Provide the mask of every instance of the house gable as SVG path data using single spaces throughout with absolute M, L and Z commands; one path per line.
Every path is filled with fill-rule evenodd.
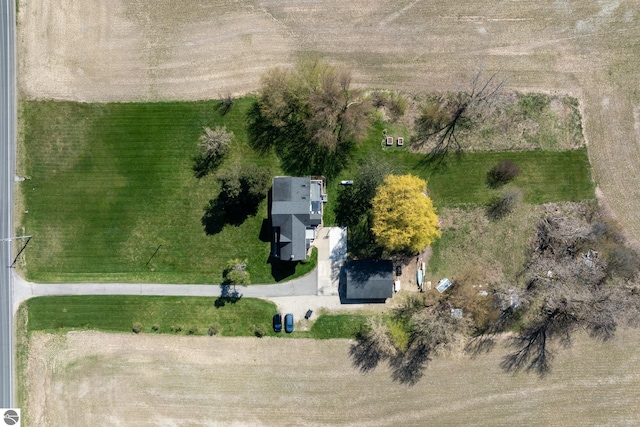
M 272 254 L 279 259 L 289 261 L 298 261 L 306 259 L 306 254 L 315 236 L 315 228 L 322 223 L 323 204 L 322 181 L 312 179 L 308 177 L 274 177 L 272 191 L 271 220 L 273 229 Z

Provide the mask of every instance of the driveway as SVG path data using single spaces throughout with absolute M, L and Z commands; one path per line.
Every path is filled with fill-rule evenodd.
M 296 320 L 302 320 L 307 310 L 312 310 L 316 316 L 321 309 L 336 310 L 351 310 L 367 307 L 367 304 L 341 304 L 338 294 L 340 272 L 346 258 L 346 229 L 338 227 L 325 227 L 320 230 L 314 245 L 318 248 L 317 268 L 305 276 L 282 283 L 237 287 L 237 291 L 245 297 L 260 298 L 272 301 L 278 305 L 279 312 L 293 313 Z M 198 285 L 188 284 L 151 284 L 105 283 L 44 284 L 29 282 L 12 270 L 14 284 L 13 295 L 13 309 L 15 313 L 22 302 L 30 298 L 38 296 L 69 295 L 147 295 L 170 296 L 198 296 L 219 297 L 225 290 L 223 286 L 211 284 Z

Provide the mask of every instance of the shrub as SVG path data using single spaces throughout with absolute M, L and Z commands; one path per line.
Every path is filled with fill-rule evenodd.
M 219 331 L 219 326 L 215 324 L 212 324 L 209 328 L 207 333 L 208 333 L 209 336 L 217 335 Z
M 183 327 L 178 325 L 179 326 L 171 326 L 170 330 L 173 332 L 177 333 L 182 331 L 183 329 Z
M 198 332 L 198 328 L 195 326 L 193 326 L 189 328 L 188 333 L 189 335 L 193 335 L 197 333 Z
M 153 332 L 158 332 L 160 328 L 158 324 L 154 324 L 151 328 Z
M 266 335 L 266 330 L 264 326 L 262 325 L 258 325 L 260 326 L 256 326 L 255 329 L 254 333 L 256 337 L 260 338 Z
M 385 107 L 389 101 L 389 95 L 387 91 L 379 90 L 374 90 L 370 95 L 371 101 L 374 107 L 377 108 Z
M 497 188 L 507 183 L 519 175 L 521 171 L 518 167 L 513 161 L 507 160 L 500 160 L 487 174 L 486 181 L 488 186 L 491 188 Z
M 503 218 L 510 214 L 514 210 L 521 198 L 521 193 L 518 191 L 507 191 L 501 196 L 494 198 L 490 203 L 487 210 L 487 215 L 490 220 L 498 220 Z
M 391 340 L 394 346 L 398 351 L 403 352 L 408 348 L 410 337 L 410 335 L 405 326 L 402 322 L 398 321 L 392 321 L 388 327 L 388 332 Z
M 141 323 L 137 322 L 135 322 L 134 324 L 133 322 L 132 330 L 134 333 L 139 334 L 142 330 L 143 327 Z
M 397 120 L 402 117 L 405 113 L 408 106 L 408 101 L 403 95 L 393 92 L 388 102 L 387 108 L 393 120 Z

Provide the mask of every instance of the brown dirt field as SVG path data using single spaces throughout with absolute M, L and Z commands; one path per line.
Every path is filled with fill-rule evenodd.
M 19 11 L 19 82 L 21 94 L 28 98 L 50 98 L 88 101 L 188 100 L 218 97 L 227 93 L 242 94 L 256 90 L 261 73 L 273 66 L 291 64 L 298 56 L 311 52 L 354 70 L 354 83 L 364 87 L 385 87 L 415 92 L 462 88 L 479 67 L 489 72 L 500 71 L 510 89 L 572 94 L 581 98 L 585 131 L 596 180 L 613 211 L 631 235 L 640 240 L 640 109 L 640 11 L 639 0 L 607 0 L 592 2 L 574 0 L 462 1 L 441 2 L 433 0 L 371 0 L 302 2 L 295 0 L 259 1 L 226 1 L 191 0 L 187 2 L 133 0 L 59 1 L 21 0 Z
M 299 339 L 216 338 L 74 332 L 66 335 L 33 334 L 30 341 L 27 383 L 29 426 L 107 426 L 122 425 L 151 426 L 163 425 L 254 426 L 280 425 L 299 426 L 476 425 L 513 426 L 639 425 L 640 419 L 636 404 L 640 398 L 640 376 L 638 372 L 640 335 L 639 331 L 621 331 L 618 338 L 605 344 L 578 337 L 573 347 L 557 353 L 554 372 L 544 380 L 528 374 L 506 375 L 498 367 L 501 350 L 472 360 L 435 360 L 420 383 L 413 387 L 393 383 L 385 366 L 365 376 L 352 367 L 348 354 L 350 342 L 345 340 L 318 341 Z

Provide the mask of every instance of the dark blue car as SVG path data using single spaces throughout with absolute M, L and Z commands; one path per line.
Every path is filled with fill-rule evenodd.
M 285 325 L 284 325 L 286 334 L 287 333 L 292 333 L 294 330 L 294 321 L 293 314 L 289 313 L 285 315 Z
M 281 314 L 278 313 L 273 316 L 273 330 L 276 332 L 281 332 L 282 330 L 282 318 Z

